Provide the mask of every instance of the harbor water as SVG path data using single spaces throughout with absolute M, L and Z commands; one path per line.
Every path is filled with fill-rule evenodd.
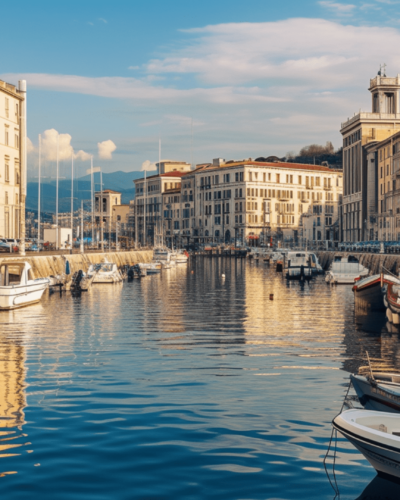
M 365 350 L 387 368 L 400 367 L 398 332 L 390 330 L 381 314 L 373 318 L 355 309 L 351 286 L 329 287 L 321 275 L 309 283 L 289 282 L 269 266 L 238 259 L 197 257 L 188 264 L 143 279 L 112 285 L 94 285 L 88 293 L 77 296 L 47 292 L 41 304 L 0 314 L 0 486 L 2 499 L 177 499 L 333 499 L 335 495 L 322 466 L 331 434 L 331 419 L 340 411 L 351 373 L 363 364 Z M 388 485 L 380 480 L 367 462 L 344 438 L 337 439 L 336 478 L 342 499 L 372 498 L 373 491 L 386 491 L 386 498 L 391 498 Z

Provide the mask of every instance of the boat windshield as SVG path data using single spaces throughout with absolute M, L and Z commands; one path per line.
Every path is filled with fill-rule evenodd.
M 113 269 L 113 264 L 111 263 L 105 263 L 107 264 L 102 264 L 101 266 L 101 270 L 104 272 L 111 272 Z
M 0 266 L 0 286 L 4 286 L 17 285 L 21 283 L 21 279 L 23 270 L 25 265 L 11 264 L 13 265 L 4 265 Z

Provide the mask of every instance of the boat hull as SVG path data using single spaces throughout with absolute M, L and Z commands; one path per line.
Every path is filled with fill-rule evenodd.
M 40 283 L 9 287 L 0 287 L 0 310 L 9 310 L 27 306 L 36 303 L 40 301 L 44 292 L 48 285 L 48 280 L 44 281 Z
M 356 392 L 360 402 L 366 409 L 394 413 L 400 413 L 400 391 L 397 395 L 394 391 L 387 390 L 379 384 L 372 386 L 368 380 L 364 377 L 351 375 L 350 377 L 354 388 Z
M 400 479 L 400 450 L 392 446 L 388 445 L 369 435 L 368 436 L 362 436 L 355 433 L 337 423 L 338 416 L 333 420 L 333 426 L 357 448 L 364 456 L 376 471 L 395 477 Z

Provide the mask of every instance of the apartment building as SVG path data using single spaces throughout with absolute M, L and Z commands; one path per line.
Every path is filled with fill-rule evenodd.
M 155 235 L 164 231 L 164 235 L 169 222 L 173 219 L 168 215 L 165 219 L 163 210 L 170 210 L 164 208 L 164 201 L 163 196 L 166 191 L 179 190 L 181 185 L 181 179 L 186 173 L 190 172 L 191 165 L 184 162 L 164 161 L 157 165 L 161 173 L 135 180 L 135 242 L 143 246 L 155 244 Z M 181 211 L 178 216 L 175 212 L 180 228 L 181 224 L 180 221 Z
M 25 138 L 26 122 L 25 115 L 26 81 L 20 81 L 18 88 L 13 85 L 0 80 L 0 237 L 13 238 L 20 238 L 25 235 L 25 207 L 26 185 L 26 149 Z
M 192 237 L 201 241 L 212 239 L 229 242 L 239 239 L 243 240 L 259 240 L 267 242 L 271 236 L 297 240 L 301 237 L 318 240 L 333 239 L 333 227 L 338 218 L 338 205 L 341 200 L 342 190 L 342 172 L 321 166 L 276 162 L 256 162 L 251 160 L 239 162 L 225 163 L 217 160 L 208 166 L 197 169 L 191 174 L 195 177 L 195 223 L 192 229 Z M 307 235 L 303 235 L 303 220 L 306 215 L 318 224 L 318 229 Z M 185 182 L 186 175 L 181 182 Z
M 378 165 L 375 158 L 375 144 L 384 141 L 397 133 L 400 129 L 400 74 L 396 77 L 387 77 L 383 71 L 379 71 L 378 75 L 370 81 L 369 89 L 372 100 L 372 112 L 359 112 L 340 125 L 343 138 L 343 177 L 344 181 L 343 198 L 343 205 L 340 216 L 341 226 L 341 240 L 350 242 L 363 241 L 379 237 L 376 226 L 379 217 L 383 224 L 387 224 L 379 214 L 383 211 L 380 204 L 378 208 L 378 191 L 373 192 L 379 188 L 377 180 L 378 170 Z M 379 160 L 380 164 L 379 168 L 387 168 L 389 152 Z M 388 176 L 393 174 L 388 173 L 383 176 L 380 183 L 389 181 Z M 385 192 L 380 194 L 380 201 L 388 188 L 385 183 Z M 392 209 L 387 205 L 388 211 Z

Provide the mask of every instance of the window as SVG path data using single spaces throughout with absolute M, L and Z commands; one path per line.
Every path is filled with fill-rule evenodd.
M 266 173 L 263 173 L 263 182 L 266 182 Z
M 4 141 L 5 145 L 8 145 L 9 143 L 9 132 L 7 127 L 5 127 L 5 137 Z
M 280 183 L 280 174 L 276 174 L 276 183 Z
M 5 114 L 8 119 L 9 117 L 9 98 L 5 98 Z
M 9 164 L 7 163 L 5 163 L 5 182 L 9 182 Z
M 8 191 L 5 191 L 5 204 L 8 205 L 9 201 L 8 195 Z
M 15 114 L 17 118 L 18 116 L 19 108 L 18 103 L 16 103 L 15 108 Z
M 252 172 L 249 172 L 249 181 L 251 182 L 253 180 L 252 176 Z
M 235 173 L 235 182 L 238 182 L 239 180 L 239 173 Z
M 18 170 L 16 168 L 15 173 L 15 184 L 18 185 L 20 184 L 20 175 Z
M 302 177 L 300 174 L 298 177 L 298 184 L 300 184 L 301 186 L 302 182 Z
M 255 171 L 254 176 L 255 180 L 259 179 L 258 178 L 258 173 L 256 172 Z
M 229 224 L 229 215 L 226 215 L 226 224 Z
M 174 221 L 174 228 L 175 230 L 179 230 L 179 221 Z
M 243 181 L 243 172 L 240 172 L 239 175 L 239 181 Z
M 271 181 L 271 173 L 268 173 L 268 181 Z
M 217 217 L 216 215 L 215 220 L 215 225 L 220 225 L 221 223 L 221 217 L 219 216 Z

